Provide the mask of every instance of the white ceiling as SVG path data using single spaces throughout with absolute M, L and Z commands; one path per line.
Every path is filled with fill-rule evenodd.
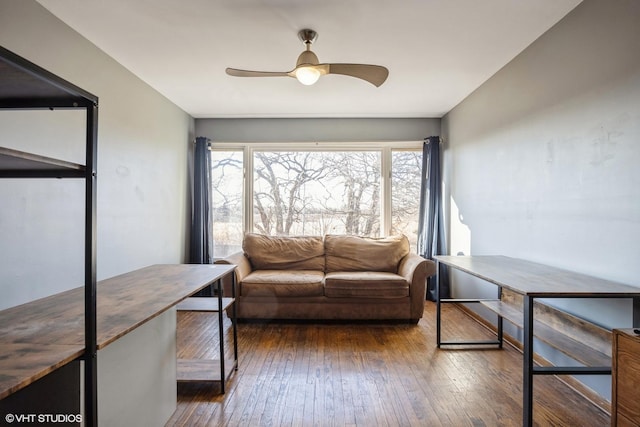
M 46 8 L 147 83 L 194 117 L 440 117 L 456 105 L 576 6 L 582 0 L 108 0 L 37 0 Z M 296 57 L 305 49 L 296 34 L 302 28 L 315 29 L 319 35 L 312 48 L 322 62 L 370 63 L 386 66 L 390 71 L 388 80 L 379 88 L 359 79 L 336 75 L 325 76 L 313 86 L 304 86 L 291 78 L 238 78 L 225 75 L 225 67 L 271 71 L 288 71 L 294 68 Z

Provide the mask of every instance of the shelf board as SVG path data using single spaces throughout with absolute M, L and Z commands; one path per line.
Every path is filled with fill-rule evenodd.
M 178 359 L 177 364 L 177 382 L 222 382 L 221 375 L 220 361 L 215 359 Z M 229 378 L 238 365 L 233 359 L 225 359 L 225 380 Z
M 177 305 L 177 311 L 213 312 L 219 312 L 219 303 L 217 297 L 192 297 L 184 300 Z M 233 298 L 222 298 L 222 310 L 225 310 L 233 304 L 234 300 Z
M 85 177 L 85 166 L 79 164 L 57 159 L 20 151 L 4 147 L 0 147 L 0 177 L 9 178 L 27 178 L 29 177 L 42 178 Z
M 536 338 L 572 358 L 588 366 L 611 366 L 611 357 L 592 347 L 569 336 L 539 320 L 535 320 L 534 325 L 533 332 Z M 481 304 L 521 329 L 523 328 L 524 320 L 523 312 L 518 308 L 501 301 L 482 301 Z
M 98 98 L 90 93 L 4 48 L 0 47 L 0 74 L 2 78 L 0 82 L 0 108 L 85 108 L 98 103 Z
M 509 304 L 496 300 L 488 300 L 486 301 L 480 301 L 481 304 L 516 326 L 521 329 L 523 328 L 524 320 L 524 315 L 522 310 Z

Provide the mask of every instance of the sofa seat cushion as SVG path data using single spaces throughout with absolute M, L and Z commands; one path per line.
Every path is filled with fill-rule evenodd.
M 403 298 L 409 296 L 409 284 L 403 277 L 393 273 L 385 272 L 332 272 L 325 275 L 325 296 L 337 298 L 345 297 L 386 298 Z
M 300 270 L 291 271 L 281 270 L 258 270 L 252 272 L 243 279 L 240 285 L 240 295 L 244 297 L 274 296 L 279 297 L 298 297 L 323 296 L 323 282 L 324 274 L 322 271 Z
M 245 255 L 250 261 L 253 270 L 324 270 L 325 260 L 323 238 L 318 236 L 269 236 L 252 233 L 246 233 L 242 244 Z

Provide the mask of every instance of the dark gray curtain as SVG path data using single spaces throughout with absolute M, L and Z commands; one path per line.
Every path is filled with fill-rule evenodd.
M 433 259 L 433 256 L 445 254 L 445 239 L 443 214 L 440 142 L 440 137 L 433 136 L 425 139 L 423 146 L 422 171 L 417 249 L 420 255 L 428 259 Z M 441 289 L 440 298 L 450 298 L 449 282 L 446 267 L 441 266 L 440 273 Z M 427 299 L 436 301 L 436 286 L 435 275 L 427 279 Z
M 197 264 L 209 264 L 213 262 L 212 229 L 212 223 L 210 209 L 211 185 L 211 159 L 209 147 L 209 140 L 204 137 L 196 137 L 193 159 L 193 172 L 192 195 L 190 239 L 190 263 Z

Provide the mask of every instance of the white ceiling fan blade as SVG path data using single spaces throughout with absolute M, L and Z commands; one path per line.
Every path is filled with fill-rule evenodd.
M 226 73 L 231 76 L 240 77 L 292 77 L 291 72 L 280 72 L 258 71 L 245 70 L 230 68 L 226 68 Z
M 362 79 L 378 87 L 382 85 L 387 79 L 389 72 L 386 67 L 376 65 L 360 64 L 341 64 L 320 64 L 328 66 L 328 74 L 337 74 L 346 75 Z

